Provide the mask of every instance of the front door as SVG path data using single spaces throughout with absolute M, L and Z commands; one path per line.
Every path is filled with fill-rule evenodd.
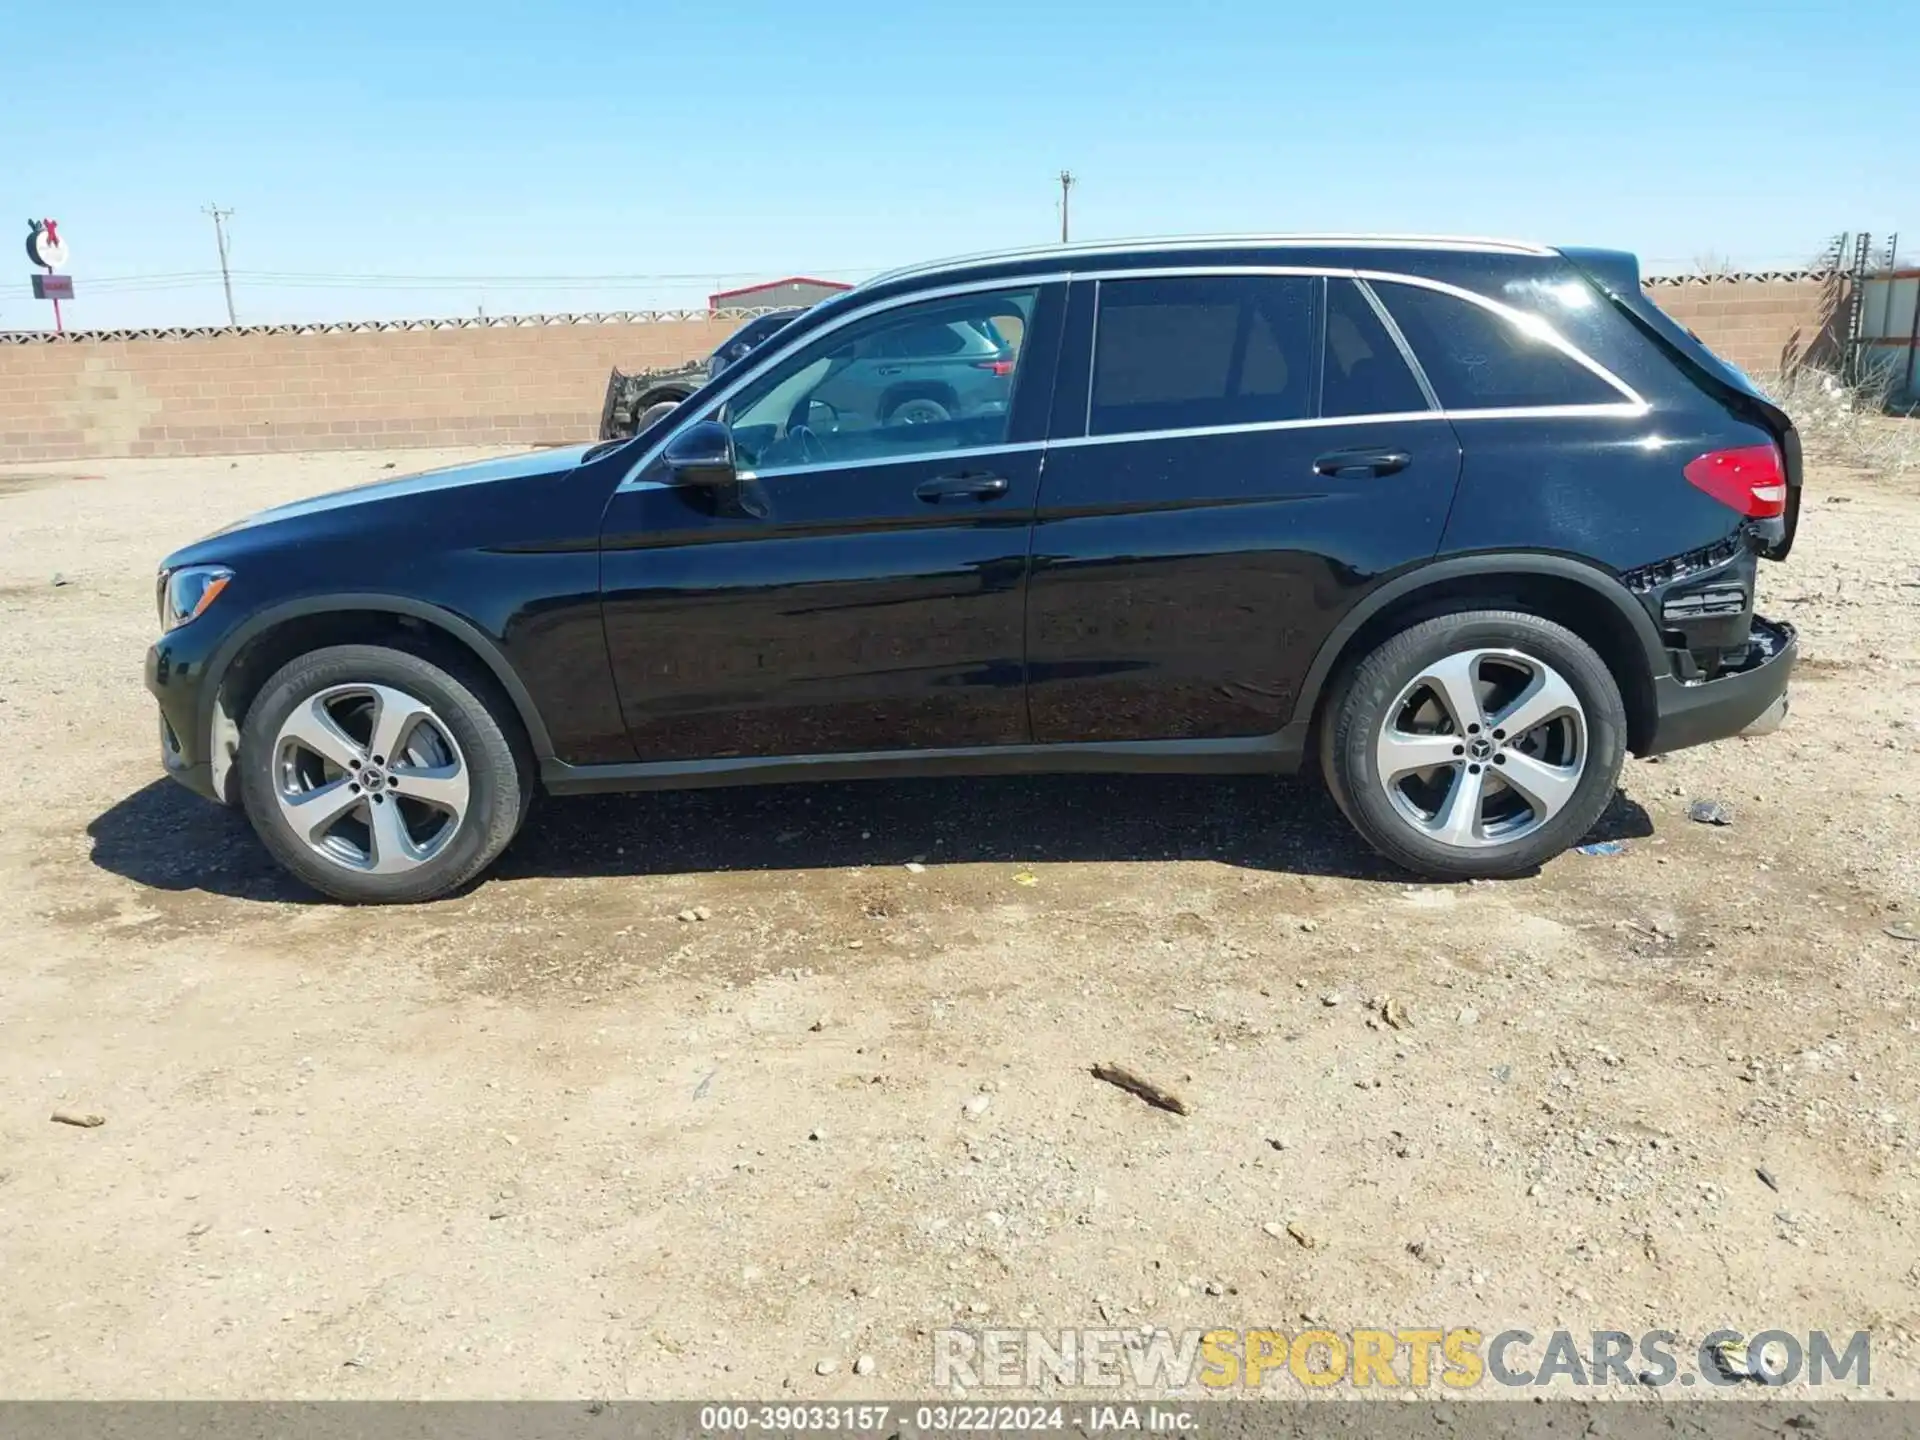
M 736 485 L 714 489 L 676 484 L 657 461 L 613 495 L 602 531 L 602 582 L 608 642 L 623 714 L 641 761 L 840 754 L 990 746 L 1027 742 L 1022 639 L 1028 547 L 1063 294 L 1060 286 L 980 291 L 890 306 L 835 325 L 746 375 L 712 416 L 731 426 L 741 475 Z M 954 349 L 972 356 L 962 375 L 953 374 Z
M 1098 281 L 1096 296 L 1076 289 L 1034 539 L 1029 622 L 1030 701 L 1035 742 L 1229 739 L 1273 734 L 1289 723 L 1304 675 L 1323 639 L 1367 583 L 1436 551 L 1460 472 L 1461 448 L 1365 294 L 1351 279 L 1287 274 L 1188 274 Z

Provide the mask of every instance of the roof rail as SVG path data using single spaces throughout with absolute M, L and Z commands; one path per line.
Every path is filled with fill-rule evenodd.
M 1306 247 L 1336 245 L 1367 247 L 1478 251 L 1544 256 L 1556 253 L 1548 247 L 1529 242 L 1485 237 L 1397 234 L 1341 233 L 1255 233 L 1153 237 L 1076 242 L 982 252 L 896 268 L 864 280 L 857 288 L 863 288 L 898 279 L 1008 260 L 1053 257 L 1069 258 L 1150 249 L 1213 249 L 1243 247 Z

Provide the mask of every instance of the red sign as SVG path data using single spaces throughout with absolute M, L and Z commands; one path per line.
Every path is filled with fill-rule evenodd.
M 69 276 L 50 274 L 36 274 L 31 277 L 33 291 L 35 298 L 49 300 L 71 300 L 74 295 L 73 279 Z

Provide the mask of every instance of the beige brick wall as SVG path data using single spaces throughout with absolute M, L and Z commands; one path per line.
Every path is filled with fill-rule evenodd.
M 696 316 L 645 321 L 286 335 L 232 332 L 167 339 L 73 339 L 60 344 L 0 345 L 0 463 L 122 456 L 244 453 L 279 450 L 562 443 L 595 437 L 609 370 L 669 367 L 707 354 L 741 322 Z M 1648 287 L 1654 300 L 1722 355 L 1757 375 L 1777 371 L 1794 349 L 1831 347 L 1826 288 L 1820 280 L 1744 278 Z
M 82 339 L 54 344 L 0 345 L 0 462 L 375 447 L 562 443 L 596 436 L 609 370 L 670 367 L 707 354 L 741 322 L 702 317 L 648 322 L 291 335 L 232 333 L 173 339 Z
M 1647 286 L 1647 294 L 1678 322 L 1696 333 L 1712 350 L 1755 376 L 1780 372 L 1794 356 L 1811 353 L 1816 359 L 1831 353 L 1834 339 L 1829 308 L 1838 299 L 1820 279 L 1731 279 Z

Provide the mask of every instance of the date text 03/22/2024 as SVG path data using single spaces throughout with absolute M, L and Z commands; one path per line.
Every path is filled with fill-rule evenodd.
M 1054 1405 L 960 1404 L 902 1407 L 872 1404 L 822 1405 L 717 1405 L 701 1407 L 699 1422 L 702 1432 L 717 1434 L 821 1432 L 884 1435 L 909 1429 L 916 1434 L 1080 1432 L 1179 1433 L 1191 1430 L 1195 1418 L 1191 1411 L 1160 1405 L 1095 1405 L 1084 1408 Z

